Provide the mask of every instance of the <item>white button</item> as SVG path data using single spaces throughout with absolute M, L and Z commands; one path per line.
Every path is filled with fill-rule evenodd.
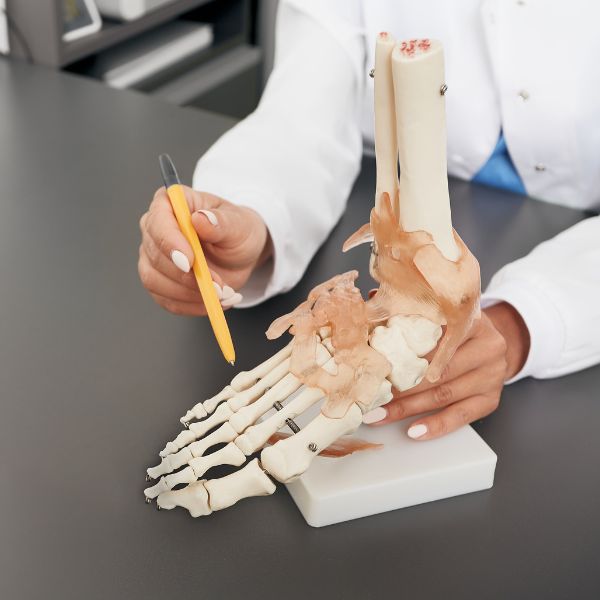
M 528 100 L 530 96 L 528 92 L 525 90 L 521 90 L 518 92 L 518 96 L 524 101 L 526 101 Z
M 535 170 L 539 172 L 543 172 L 546 170 L 546 166 L 545 165 L 541 163 L 537 163 L 534 168 L 535 168 Z

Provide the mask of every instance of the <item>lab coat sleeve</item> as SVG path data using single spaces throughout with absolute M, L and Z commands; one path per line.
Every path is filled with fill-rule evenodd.
M 539 378 L 551 378 L 577 371 L 600 362 L 600 217 L 593 217 L 583 221 L 538 246 L 527 256 L 503 267 L 492 279 L 482 299 L 483 308 L 501 301 L 509 302 L 522 316 L 529 330 L 531 341 L 530 351 L 523 368 L 509 383 L 527 376 Z
M 299 281 L 312 257 L 342 214 L 354 180 L 359 171 L 362 151 L 359 110 L 364 82 L 364 37 L 361 30 L 359 4 L 345 0 L 295 2 L 288 0 L 280 3 L 277 19 L 275 65 L 257 110 L 221 137 L 197 163 L 193 181 L 194 189 L 210 192 L 230 201 L 256 210 L 266 223 L 274 246 L 274 259 L 255 272 L 242 291 L 245 300 L 238 306 L 251 306 L 292 287 Z

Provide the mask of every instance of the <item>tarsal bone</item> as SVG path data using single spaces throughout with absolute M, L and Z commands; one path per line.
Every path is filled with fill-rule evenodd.
M 370 345 L 381 354 L 386 357 L 392 366 L 392 371 L 388 378 L 397 390 L 402 391 L 415 387 L 422 379 L 428 367 L 428 361 L 419 357 L 431 351 L 436 345 L 441 335 L 441 326 L 421 317 L 413 318 L 398 316 L 390 319 L 386 325 L 376 327 L 370 335 Z
M 353 404 L 342 418 L 330 418 L 320 414 L 298 433 L 269 447 L 263 449 L 260 456 L 261 462 L 266 471 L 278 480 L 284 483 L 291 481 L 306 471 L 319 451 L 324 449 L 340 437 L 356 430 L 362 421 L 362 412 L 358 405 Z

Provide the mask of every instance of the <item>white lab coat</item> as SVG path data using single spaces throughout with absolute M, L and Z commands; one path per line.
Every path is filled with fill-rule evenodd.
M 600 37 L 595 30 L 600 19 L 600 5 L 590 0 L 551 1 L 545 0 L 412 0 L 282 0 L 278 14 L 275 66 L 257 110 L 224 135 L 199 161 L 194 176 L 194 187 L 256 209 L 266 222 L 274 244 L 274 260 L 255 273 L 243 290 L 246 307 L 295 286 L 312 257 L 340 217 L 359 168 L 364 144 L 373 146 L 373 81 L 366 75 L 374 62 L 374 40 L 379 31 L 388 30 L 398 39 L 426 37 L 441 39 L 445 47 L 447 84 L 448 164 L 449 173 L 470 180 L 492 153 L 502 128 L 514 163 L 530 195 L 544 201 L 580 208 L 600 208 L 600 70 L 596 63 L 600 54 Z M 541 245 L 528 256 L 504 267 L 494 276 L 481 302 L 485 306 L 505 299 L 521 313 L 530 331 L 531 347 L 527 362 L 518 376 L 554 377 L 600 362 L 600 217 L 593 217 Z

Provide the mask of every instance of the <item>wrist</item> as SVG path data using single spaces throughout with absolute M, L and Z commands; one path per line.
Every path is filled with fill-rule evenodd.
M 506 302 L 501 302 L 483 310 L 501 335 L 505 340 L 507 349 L 506 354 L 507 370 L 506 379 L 510 379 L 522 369 L 529 353 L 530 345 L 530 337 L 528 328 L 520 314 L 513 306 Z

